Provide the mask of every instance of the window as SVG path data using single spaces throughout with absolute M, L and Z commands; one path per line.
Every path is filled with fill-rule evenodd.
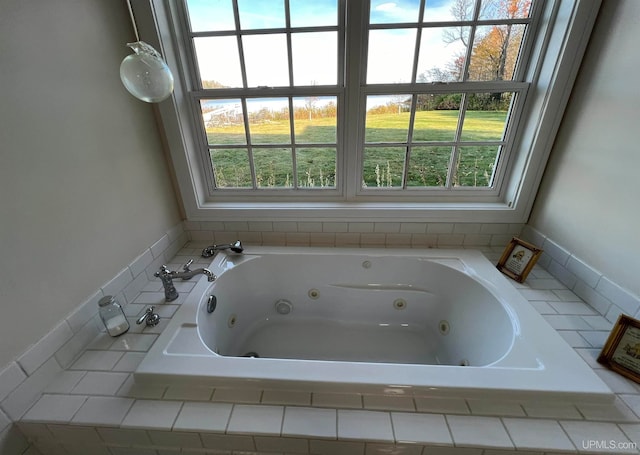
M 210 194 L 242 192 L 248 190 L 263 192 L 278 190 L 329 190 L 334 192 L 339 185 L 338 157 L 343 153 L 338 144 L 344 123 L 337 118 L 344 99 L 344 4 L 338 5 L 337 0 L 317 0 L 312 2 L 301 0 L 233 0 L 220 1 L 186 0 L 184 4 L 196 78 L 196 116 L 203 117 L 199 130 L 205 149 L 206 172 L 210 174 Z
M 599 5 L 575 0 L 362 0 L 173 0 L 166 2 L 153 0 L 157 31 L 167 59 L 178 67 L 183 84 L 176 89 L 175 104 L 160 109 L 187 212 L 204 219 L 209 208 L 232 214 L 240 206 L 245 219 L 249 213 L 276 214 L 273 208 L 301 217 L 306 209 L 315 216 L 354 217 L 428 217 L 430 213 L 461 220 L 468 213 L 476 213 L 470 220 L 520 222 L 526 219 L 563 109 L 584 48 Z
M 527 0 L 452 0 L 448 2 L 407 2 L 391 3 L 373 0 L 368 11 L 365 84 L 360 90 L 365 98 L 365 124 L 362 159 L 362 189 L 398 189 L 420 195 L 438 189 L 454 192 L 466 189 L 482 190 L 499 188 L 509 153 L 509 141 L 519 117 L 519 106 L 529 85 L 524 82 L 530 44 L 535 33 L 534 18 L 540 13 L 539 2 Z

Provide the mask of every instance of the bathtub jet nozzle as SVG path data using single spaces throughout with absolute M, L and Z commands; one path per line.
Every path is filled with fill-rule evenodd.
M 217 245 L 212 245 L 203 249 L 201 256 L 207 258 L 214 256 L 218 251 L 225 250 L 229 250 L 237 254 L 241 254 L 244 249 L 240 240 L 238 240 L 233 243 Z

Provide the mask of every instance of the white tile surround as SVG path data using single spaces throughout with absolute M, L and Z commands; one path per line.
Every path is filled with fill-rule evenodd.
M 541 247 L 544 251 L 538 263 L 559 281 L 567 287 L 567 291 L 571 291 L 592 307 L 601 315 L 605 317 L 611 323 L 615 322 L 619 314 L 623 313 L 640 319 L 640 298 L 619 286 L 612 278 L 604 275 L 590 266 L 545 235 L 529 226 L 524 226 L 520 237 Z
M 505 246 L 514 235 L 520 234 L 523 224 L 487 223 L 427 223 L 405 222 L 297 222 L 293 221 L 223 222 L 195 222 L 187 221 L 184 226 L 193 241 L 225 243 L 240 239 L 247 244 L 277 246 L 326 246 L 367 247 L 385 246 L 390 247 L 417 247 L 415 248 L 466 246 L 472 247 L 487 246 Z
M 167 233 L 31 348 L 0 372 L 0 454 L 137 454 L 294 454 L 369 455 L 373 454 L 484 455 L 586 453 L 638 453 L 637 449 L 604 450 L 614 443 L 627 444 L 640 441 L 640 386 L 602 367 L 595 360 L 619 311 L 637 316 L 640 301 L 541 234 L 526 226 L 499 224 L 470 224 L 278 222 L 230 223 L 185 222 Z M 178 283 L 179 300 L 163 305 L 162 285 L 152 274 L 165 261 L 175 270 L 189 257 L 196 259 L 205 242 L 224 243 L 240 238 L 247 244 L 337 246 L 473 247 L 482 250 L 494 264 L 511 236 L 519 234 L 546 249 L 543 256 L 525 284 L 512 283 L 618 395 L 613 405 L 568 406 L 562 403 L 523 403 L 417 397 L 290 392 L 275 390 L 250 390 L 154 386 L 142 389 L 133 383 L 131 374 L 196 281 Z M 114 339 L 101 332 L 96 315 L 98 297 L 114 293 L 124 305 L 133 327 L 126 335 Z M 164 320 L 156 328 L 137 327 L 133 321 L 149 304 L 155 304 Z

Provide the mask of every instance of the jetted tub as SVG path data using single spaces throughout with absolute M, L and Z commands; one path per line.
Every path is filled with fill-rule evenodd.
M 575 351 L 556 333 L 482 253 L 473 250 L 343 249 L 276 247 L 248 247 L 242 255 L 217 254 L 209 268 L 218 277 L 212 284 L 202 277 L 135 372 L 136 381 L 175 384 L 204 384 L 222 387 L 285 388 L 294 390 L 412 394 L 471 398 L 493 396 L 509 399 L 563 398 L 570 401 L 610 401 L 614 395 Z

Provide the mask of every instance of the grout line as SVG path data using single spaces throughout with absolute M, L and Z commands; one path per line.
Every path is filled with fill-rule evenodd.
M 507 435 L 515 451 L 520 450 L 518 446 L 516 444 L 504 421 L 505 416 L 499 416 L 499 420 L 501 425 L 503 429 Z M 511 417 L 514 418 L 518 418 L 516 417 Z
M 235 411 L 236 404 L 235 403 L 231 403 L 232 407 L 228 417 L 227 420 L 227 422 L 225 426 L 224 433 L 225 435 L 228 434 L 229 427 L 233 414 Z

